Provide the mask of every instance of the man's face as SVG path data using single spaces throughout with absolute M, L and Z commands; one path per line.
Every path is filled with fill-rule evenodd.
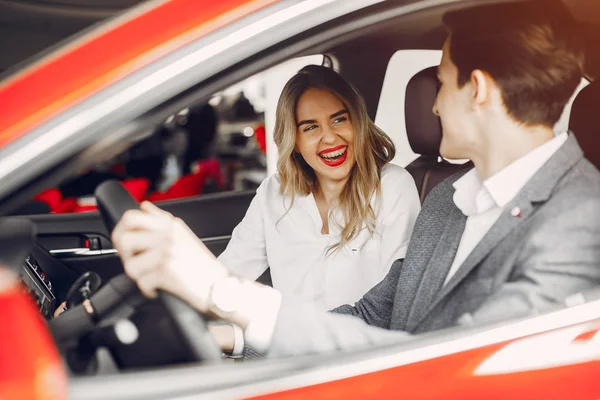
M 458 86 L 458 69 L 451 59 L 449 51 L 449 38 L 443 46 L 442 60 L 438 68 L 438 79 L 440 83 L 440 88 L 432 112 L 440 117 L 443 133 L 440 148 L 440 153 L 443 157 L 451 159 L 460 159 L 471 158 L 471 150 L 475 145 L 473 123 L 473 116 L 471 110 L 471 91 L 469 83 L 460 88 Z

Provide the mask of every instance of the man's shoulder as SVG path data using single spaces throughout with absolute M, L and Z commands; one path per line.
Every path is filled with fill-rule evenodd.
M 473 169 L 471 168 L 466 168 L 458 172 L 442 181 L 431 190 L 425 199 L 422 206 L 421 211 L 417 219 L 413 233 L 413 237 L 429 236 L 439 234 L 436 230 L 442 227 L 446 222 L 448 218 L 457 208 L 454 202 L 453 198 L 455 190 L 453 184 L 465 174 Z
M 552 246 L 556 246 L 556 238 L 561 238 L 560 246 L 573 249 L 570 255 L 565 252 L 563 256 L 574 256 L 578 251 L 582 254 L 591 249 L 598 250 L 600 245 L 600 172 L 586 160 L 582 159 L 568 171 L 557 183 L 549 198 L 539 205 L 535 213 L 529 222 L 525 243 L 529 243 L 539 251 L 553 251 Z
M 440 204 L 449 203 L 453 203 L 453 197 L 455 190 L 453 184 L 463 176 L 470 171 L 473 170 L 473 167 L 469 168 L 466 168 L 455 173 L 442 181 L 433 188 L 431 190 L 425 199 L 423 204 L 423 208 L 432 206 L 436 207 Z
M 597 168 L 586 159 L 584 157 L 564 175 L 557 184 L 552 194 L 550 201 L 551 203 L 565 207 L 574 207 L 583 202 L 598 204 L 600 207 L 600 173 Z
M 598 170 L 588 159 L 584 157 L 576 163 L 572 169 L 564 176 L 568 179 L 571 179 L 575 181 L 588 184 L 592 190 L 600 190 L 600 173 Z

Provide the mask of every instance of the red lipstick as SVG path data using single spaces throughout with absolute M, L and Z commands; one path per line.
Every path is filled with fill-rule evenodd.
M 335 147 L 326 149 L 318 153 L 320 155 L 326 153 L 328 153 L 342 149 L 346 147 L 346 145 L 340 145 Z
M 319 157 L 325 165 L 332 167 L 336 167 L 342 164 L 346 161 L 348 152 L 347 150 L 347 146 L 343 145 L 333 147 L 319 152 L 319 155 L 326 154 L 342 150 L 346 150 L 341 155 L 336 158 L 329 159 L 322 156 Z
M 331 167 L 335 167 L 340 165 L 344 163 L 347 157 L 347 152 L 344 153 L 344 154 L 337 159 L 329 161 L 322 158 L 321 159 L 325 164 Z

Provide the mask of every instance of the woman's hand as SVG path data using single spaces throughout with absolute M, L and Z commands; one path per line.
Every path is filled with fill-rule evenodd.
M 62 314 L 63 312 L 67 310 L 66 303 L 66 301 L 61 302 L 59 305 L 55 310 L 54 315 L 53 313 L 53 318 L 55 318 Z
M 208 312 L 210 291 L 214 283 L 227 275 L 227 271 L 182 220 L 148 202 L 142 202 L 140 210 L 131 210 L 126 212 L 112 233 L 112 241 L 120 256 L 127 275 L 133 279 L 144 294 L 149 297 L 155 297 L 157 289 L 163 289 L 180 297 L 201 312 Z

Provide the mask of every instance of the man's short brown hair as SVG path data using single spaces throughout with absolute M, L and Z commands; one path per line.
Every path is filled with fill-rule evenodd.
M 489 74 L 500 87 L 506 109 L 515 120 L 526 125 L 543 125 L 551 127 L 559 120 L 565 106 L 581 80 L 584 57 L 576 23 L 562 2 L 533 0 L 525 2 L 481 6 L 445 14 L 443 20 L 450 33 L 449 57 L 458 68 L 458 83 L 460 87 L 469 82 L 472 71 L 479 69 Z

